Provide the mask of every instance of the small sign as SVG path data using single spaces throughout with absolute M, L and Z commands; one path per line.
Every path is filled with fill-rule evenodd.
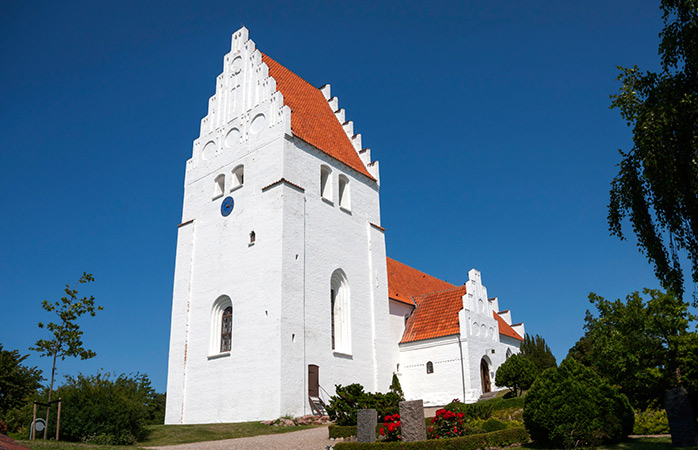
M 35 430 L 38 432 L 43 432 L 46 426 L 46 423 L 44 419 L 38 418 L 37 418 L 35 422 Z

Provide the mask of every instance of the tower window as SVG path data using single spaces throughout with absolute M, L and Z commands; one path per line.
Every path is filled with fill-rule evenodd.
M 225 190 L 225 175 L 223 174 L 219 174 L 214 180 L 214 184 L 213 199 L 216 199 L 220 197 L 224 194 Z
M 426 372 L 427 374 L 431 374 L 434 372 L 433 363 L 430 361 L 426 363 Z
M 251 231 L 249 235 L 249 244 L 254 244 L 256 240 L 256 233 L 253 231 Z
M 220 352 L 227 352 L 231 350 L 232 336 L 232 307 L 228 306 L 224 311 L 222 315 L 221 328 L 221 341 Z
M 332 349 L 338 352 L 350 354 L 351 352 L 350 313 L 350 295 L 348 283 L 345 274 L 341 269 L 338 269 L 332 274 L 330 286 L 330 307 L 331 311 L 330 318 L 331 337 Z
M 326 165 L 321 166 L 320 183 L 320 193 L 322 197 L 327 200 L 332 201 L 332 190 L 331 173 L 331 169 Z
M 232 349 L 233 339 L 233 311 L 231 298 L 225 295 L 218 298 L 213 305 L 211 315 L 211 333 L 209 354 L 214 355 L 230 352 Z
M 244 183 L 244 166 L 239 164 L 232 172 L 232 182 L 231 191 L 241 187 Z
M 350 198 L 349 179 L 344 175 L 339 175 L 339 206 L 347 210 L 350 210 L 351 206 L 350 202 Z

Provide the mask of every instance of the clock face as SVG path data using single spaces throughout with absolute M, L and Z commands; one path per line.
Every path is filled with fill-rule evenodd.
M 221 205 L 221 212 L 222 216 L 226 217 L 227 216 L 231 213 L 234 207 L 234 201 L 232 197 L 228 196 L 223 201 Z

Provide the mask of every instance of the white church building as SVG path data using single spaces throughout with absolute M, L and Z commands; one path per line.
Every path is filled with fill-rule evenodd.
M 423 399 L 426 405 L 443 405 L 455 398 L 474 403 L 484 392 L 501 389 L 494 384 L 496 370 L 509 355 L 518 352 L 524 331 L 524 324 L 512 324 L 510 311 L 500 311 L 498 299 L 488 297 L 480 272 L 472 268 L 466 285 L 454 286 L 386 256 L 385 229 L 381 227 L 379 167 L 327 85 L 317 88 L 257 49 L 244 27 L 233 34 L 231 50 L 224 58 L 223 67 L 186 167 L 182 220 L 178 227 L 167 388 L 166 424 L 180 424 L 247 421 L 309 414 L 313 411 L 310 398 L 328 399 L 337 384 L 361 383 L 367 391 L 387 392 L 394 372 L 399 376 L 406 399 Z

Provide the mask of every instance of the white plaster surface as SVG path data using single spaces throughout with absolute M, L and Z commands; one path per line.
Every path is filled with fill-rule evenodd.
M 338 384 L 362 383 L 366 390 L 386 392 L 397 367 L 407 399 L 423 398 L 425 405 L 445 404 L 455 398 L 473 402 L 480 395 L 479 364 L 483 356 L 489 358 L 493 373 L 504 359 L 507 347 L 518 353 L 518 342 L 501 340 L 492 313 L 499 303 L 489 301 L 478 271 L 471 270 L 460 318 L 461 334 L 409 344 L 398 344 L 404 330 L 404 318 L 413 307 L 388 300 L 385 235 L 380 226 L 380 203 L 378 183 L 292 135 L 290 111 L 244 27 L 233 34 L 231 52 L 225 56 L 223 73 L 216 78 L 216 89 L 186 165 L 182 222 L 178 230 L 173 296 L 166 412 L 166 424 L 229 422 L 272 419 L 285 415 L 299 416 L 310 413 L 307 392 L 307 366 L 318 365 L 321 396 L 326 401 Z M 348 290 L 346 323 L 348 344 L 334 352 L 331 343 L 330 282 L 337 268 L 345 274 Z M 232 351 L 218 353 L 219 329 L 213 303 L 222 296 L 229 296 L 233 310 Z M 351 204 L 325 201 L 320 194 L 320 166 L 330 166 L 332 191 L 339 193 L 339 176 L 347 178 Z M 361 135 L 355 134 L 353 121 L 344 126 L 370 174 L 379 180 L 379 166 L 361 146 Z M 235 205 L 229 217 L 221 216 L 221 201 L 231 195 Z M 328 85 L 323 91 L 336 111 L 338 104 Z M 244 181 L 241 185 L 232 171 L 243 165 Z M 434 362 L 434 373 L 426 375 L 425 362 Z M 217 192 L 221 175 L 223 195 Z M 254 231 L 256 240 L 250 244 L 250 232 Z M 344 121 L 344 110 L 336 115 Z

